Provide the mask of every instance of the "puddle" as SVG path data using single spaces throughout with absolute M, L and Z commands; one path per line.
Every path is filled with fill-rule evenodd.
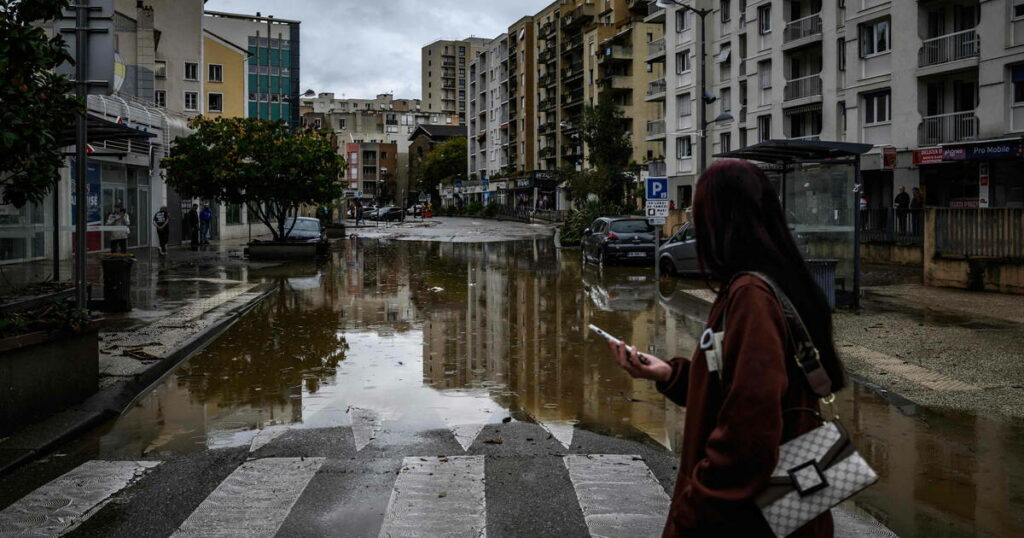
M 100 457 L 140 457 L 170 453 L 187 453 L 228 446 L 261 446 L 286 429 L 352 426 L 356 442 L 401 445 L 424 431 L 449 428 L 466 447 L 485 425 L 511 417 L 538 422 L 563 444 L 571 445 L 574 428 L 658 444 L 675 451 L 680 447 L 683 410 L 662 399 L 650 383 L 631 380 L 613 364 L 603 343 L 586 332 L 589 322 L 660 356 L 689 355 L 701 330 L 699 320 L 706 308 L 679 284 L 666 293 L 643 268 L 582 269 L 576 252 L 559 253 L 547 240 L 479 244 L 352 241 L 327 264 L 276 267 L 243 276 L 276 282 L 279 290 L 203 351 L 184 364 L 133 409 L 96 433 L 91 442 Z M 976 417 L 932 413 L 890 405 L 867 388 L 856 386 L 840 395 L 840 411 L 866 459 L 880 472 L 881 481 L 857 502 L 902 536 L 1012 535 L 1024 527 L 1024 426 L 1019 422 L 995 422 Z

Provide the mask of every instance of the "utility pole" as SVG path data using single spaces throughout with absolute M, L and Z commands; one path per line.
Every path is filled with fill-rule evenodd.
M 79 0 L 75 7 L 76 67 L 75 65 L 76 96 L 83 102 L 77 118 L 76 135 L 76 173 L 75 192 L 77 202 L 75 208 L 75 270 L 76 306 L 80 309 L 88 309 L 88 300 L 86 288 L 87 212 L 88 206 L 87 171 L 87 150 L 88 136 L 87 123 L 88 113 L 86 104 L 89 91 L 88 71 L 89 51 L 89 24 L 90 0 Z M 54 256 L 59 256 L 55 251 Z

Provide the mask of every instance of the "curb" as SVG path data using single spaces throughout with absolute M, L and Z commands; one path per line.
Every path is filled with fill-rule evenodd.
M 80 404 L 50 417 L 44 421 L 28 427 L 6 439 L 0 446 L 0 452 L 7 451 L 25 450 L 25 453 L 0 463 L 0 476 L 6 475 L 22 465 L 106 421 L 123 413 L 168 376 L 174 368 L 215 340 L 243 316 L 275 292 L 276 288 L 266 289 L 255 298 L 233 311 L 222 320 L 192 337 L 168 355 L 151 365 L 132 379 L 96 393 Z M 5 444 L 16 443 L 19 437 L 42 439 L 29 448 L 5 448 Z M 47 424 L 55 424 L 50 428 L 58 431 L 46 432 Z

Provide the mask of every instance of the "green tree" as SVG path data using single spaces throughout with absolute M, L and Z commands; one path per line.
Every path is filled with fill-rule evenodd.
M 74 123 L 74 114 L 81 108 L 81 102 L 70 94 L 74 91 L 73 83 L 66 77 L 55 73 L 54 69 L 66 61 L 71 61 L 64 40 L 59 34 L 49 39 L 39 22 L 55 19 L 61 15 L 61 9 L 70 3 L 66 0 L 0 0 L 0 113 L 0 202 L 20 207 L 28 202 L 41 203 L 53 186 L 64 161 L 57 134 Z
M 425 155 L 421 167 L 420 190 L 431 194 L 433 199 L 439 199 L 439 184 L 444 183 L 452 183 L 465 179 L 467 166 L 467 139 L 463 137 L 453 137 L 437 145 Z
M 584 171 L 577 171 L 570 166 L 559 171 L 559 179 L 565 182 L 576 201 L 583 201 L 593 194 L 603 203 L 621 204 L 627 195 L 626 191 L 629 181 L 630 160 L 633 150 L 627 122 L 621 109 L 608 98 L 603 98 L 595 105 L 585 106 L 580 127 L 580 135 L 587 148 L 589 169 Z
M 268 227 L 277 241 L 286 238 L 292 230 L 285 225 L 288 217 L 296 217 L 301 205 L 329 205 L 345 192 L 339 180 L 344 161 L 336 152 L 329 138 L 321 133 L 305 130 L 293 131 L 282 122 L 269 122 L 253 118 L 226 118 L 208 119 L 200 117 L 192 120 L 193 134 L 175 140 L 171 157 L 164 160 L 168 184 L 184 196 L 213 199 L 224 202 L 248 205 L 256 217 Z

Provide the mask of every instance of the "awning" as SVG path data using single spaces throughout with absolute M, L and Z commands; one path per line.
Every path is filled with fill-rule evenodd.
M 786 164 L 834 159 L 857 156 L 869 151 L 873 146 L 869 144 L 805 140 L 784 140 L 770 140 L 733 151 L 716 154 L 715 158 L 736 158 L 776 164 Z
M 718 63 L 723 63 L 729 61 L 731 53 L 731 46 L 726 45 L 721 48 L 720 52 L 716 55 L 715 60 Z
M 144 139 L 155 137 L 156 134 L 140 130 L 89 114 L 87 120 L 88 143 L 117 139 Z M 61 146 L 75 146 L 76 140 L 77 119 L 66 125 L 58 135 L 57 140 Z

